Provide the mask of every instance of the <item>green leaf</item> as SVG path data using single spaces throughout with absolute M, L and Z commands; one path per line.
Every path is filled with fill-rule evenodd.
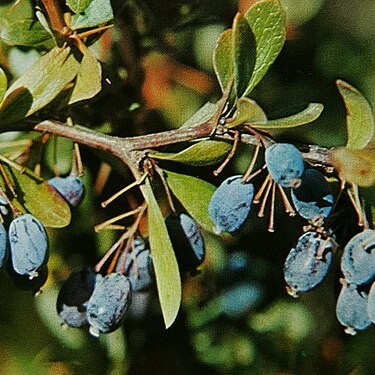
M 82 28 L 88 28 L 97 26 L 108 22 L 112 20 L 114 16 L 110 0 L 92 0 L 89 5 L 85 10 L 85 11 L 72 16 L 71 28 L 74 30 Z
M 4 21 L 9 22 L 14 22 L 18 20 L 28 18 L 32 18 L 34 14 L 34 7 L 31 1 L 6 1 L 2 0 L 4 1 L 0 1 L 0 22 Z
M 213 57 L 213 63 L 215 72 L 219 82 L 221 88 L 223 92 L 226 88 L 233 75 L 234 70 L 233 61 L 232 34 L 232 30 L 228 29 L 221 34 L 218 39 L 217 44 L 214 50 Z
M 248 22 L 255 37 L 256 43 L 256 59 L 253 74 L 246 90 L 243 96 L 249 95 L 250 93 L 263 77 L 266 73 L 270 66 L 275 60 L 279 54 L 283 46 L 286 36 L 286 15 L 279 1 L 277 0 L 264 0 L 256 3 L 251 7 L 245 15 L 245 17 Z
M 197 124 L 206 122 L 207 121 L 215 114 L 216 108 L 216 104 L 209 102 L 207 102 L 193 115 L 182 125 L 181 124 L 181 128 L 184 128 L 191 127 Z
M 151 252 L 153 261 L 160 304 L 166 328 L 170 327 L 176 318 L 181 304 L 181 281 L 177 262 L 164 220 L 148 179 L 145 184 L 140 186 L 148 205 L 148 216 L 149 238 Z
M 29 171 L 22 173 L 11 167 L 6 167 L 13 182 L 17 193 L 17 198 L 15 198 L 24 208 L 38 219 L 47 227 L 61 228 L 69 225 L 71 218 L 70 208 L 68 204 L 52 187 Z
M 67 0 L 66 3 L 73 12 L 78 13 L 84 12 L 88 6 L 89 6 L 92 0 Z
M 71 51 L 70 47 L 61 48 L 55 47 L 41 58 L 9 87 L 0 106 L 0 125 L 18 121 L 34 113 L 48 104 L 76 77 L 80 65 Z
M 310 103 L 306 109 L 294 115 L 284 118 L 272 120 L 268 120 L 265 125 L 260 125 L 254 124 L 254 128 L 272 129 L 276 129 L 291 128 L 307 124 L 317 119 L 323 111 L 324 107 L 321 103 Z
M 208 213 L 208 206 L 212 196 L 217 187 L 201 179 L 190 176 L 167 171 L 165 171 L 167 178 L 167 183 L 173 193 L 185 208 L 190 215 L 205 229 L 211 232 L 214 232 L 214 225 Z
M 85 47 L 83 56 L 72 94 L 69 100 L 69 105 L 79 101 L 89 99 L 96 95 L 101 89 L 102 70 L 99 62 L 94 56 L 88 48 Z
M 228 128 L 232 128 L 245 123 L 249 123 L 253 126 L 260 125 L 265 125 L 266 127 L 267 122 L 267 118 L 264 112 L 260 106 L 253 100 L 246 97 L 241 97 L 237 102 L 237 108 L 234 116 L 232 121 L 228 122 L 226 126 Z
M 173 161 L 188 165 L 197 166 L 206 166 L 218 163 L 224 159 L 226 155 L 230 152 L 232 145 L 227 142 L 221 141 L 205 140 L 207 141 L 202 141 L 195 144 L 178 153 L 167 153 L 155 151 L 151 151 L 147 154 L 151 157 L 156 159 Z
M 255 53 L 256 49 L 255 38 L 249 25 L 245 18 L 238 12 L 234 19 L 232 31 L 232 40 L 234 64 L 234 84 L 237 95 L 237 97 L 241 97 L 246 90 L 251 78 L 255 64 Z
M 8 85 L 7 77 L 3 69 L 0 66 L 0 104 L 2 100 L 7 89 Z
M 361 149 L 365 147 L 374 136 L 374 117 L 372 109 L 365 97 L 355 88 L 342 80 L 337 80 L 336 84 L 341 95 L 344 101 L 347 113 L 346 119 L 347 127 L 347 148 L 356 149 Z
M 0 37 L 3 41 L 9 45 L 14 46 L 16 45 L 21 46 L 36 46 L 41 44 L 51 39 L 52 37 L 44 28 L 41 23 L 33 19 L 23 19 L 12 23 L 8 23 L 2 27 Z
M 35 300 L 35 307 L 38 313 L 38 317 L 48 329 L 55 337 L 63 346 L 72 350 L 83 350 L 88 344 L 88 336 L 83 330 L 75 329 L 64 329 L 61 324 L 61 320 L 55 309 L 52 309 L 51 306 L 55 306 L 61 286 L 57 284 L 52 280 L 43 286 L 43 291 Z
M 375 149 L 363 149 L 359 150 L 342 147 L 341 148 L 337 148 L 331 151 L 331 155 L 332 163 L 336 170 L 338 171 L 340 178 L 347 181 L 360 186 L 367 187 L 375 185 Z

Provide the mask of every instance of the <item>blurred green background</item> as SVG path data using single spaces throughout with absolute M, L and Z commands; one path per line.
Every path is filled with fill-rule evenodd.
M 183 308 L 176 322 L 168 331 L 164 330 L 157 303 L 152 295 L 149 312 L 140 319 L 127 320 L 122 329 L 95 340 L 85 331 L 61 328 L 55 306 L 59 286 L 72 269 L 85 265 L 94 265 L 117 238 L 117 232 L 94 233 L 93 225 L 124 211 L 132 203 L 125 201 L 103 211 L 99 203 L 132 180 L 125 170 L 107 155 L 84 149 L 86 196 L 80 207 L 74 211 L 72 224 L 63 230 L 49 231 L 50 243 L 49 277 L 42 293 L 35 298 L 32 293 L 19 290 L 4 272 L 0 272 L 0 374 L 130 374 L 181 374 L 292 375 L 334 374 L 369 375 L 375 373 L 375 329 L 371 328 L 352 337 L 345 335 L 335 316 L 335 303 L 338 295 L 340 271 L 337 257 L 326 280 L 315 290 L 295 300 L 286 294 L 282 271 L 285 257 L 301 233 L 304 221 L 286 216 L 281 207 L 277 209 L 275 234 L 267 233 L 267 219 L 259 219 L 254 212 L 243 230 L 235 237 L 222 239 L 206 233 L 207 257 L 200 275 L 185 279 Z M 104 85 L 103 92 L 86 105 L 77 105 L 72 111 L 73 117 L 83 125 L 120 135 L 138 134 L 178 127 L 208 100 L 215 101 L 220 96 L 212 65 L 212 52 L 219 34 L 228 27 L 239 8 L 243 13 L 255 1 L 207 0 L 178 1 L 166 0 L 114 0 L 115 27 L 92 47 L 103 62 L 104 74 L 113 83 Z M 312 124 L 279 135 L 279 139 L 301 143 L 313 143 L 329 147 L 345 144 L 345 109 L 335 87 L 335 79 L 340 78 L 354 85 L 375 105 L 375 2 L 371 0 L 281 0 L 288 13 L 288 39 L 280 56 L 254 92 L 253 97 L 271 118 L 294 113 L 310 102 L 321 102 L 326 106 L 322 116 Z M 15 79 L 37 58 L 44 47 L 37 49 L 12 47 L 0 44 L 0 62 Z M 245 171 L 252 154 L 251 147 L 242 147 L 220 178 L 210 177 L 212 170 L 172 166 L 176 170 L 204 178 L 218 185 L 221 178 Z M 62 174 L 69 172 L 72 146 L 69 141 L 58 141 L 58 168 Z M 48 178 L 53 174 L 53 157 L 47 146 L 44 158 L 43 174 Z M 32 14 L 34 2 L 19 0 L 16 12 Z M 0 1 L 0 16 L 6 17 L 14 1 Z M 105 167 L 102 160 L 112 163 L 113 169 L 105 184 Z M 138 199 L 136 193 L 129 201 Z

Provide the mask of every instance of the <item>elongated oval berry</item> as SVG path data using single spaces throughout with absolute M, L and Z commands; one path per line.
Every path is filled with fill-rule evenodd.
M 287 257 L 284 266 L 284 277 L 287 284 L 288 291 L 292 296 L 296 296 L 300 293 L 310 291 L 321 283 L 324 279 L 328 272 L 332 256 L 332 245 L 331 241 L 314 232 L 307 232 L 299 238 L 296 246 L 292 248 Z
M 204 261 L 205 255 L 205 247 L 204 240 L 198 225 L 194 219 L 183 213 L 175 215 L 170 215 L 166 217 L 165 221 L 167 228 L 179 267 L 184 271 L 191 271 L 195 269 Z
M 313 169 L 305 169 L 301 177 L 301 185 L 291 191 L 291 196 L 295 207 L 300 216 L 311 221 L 316 221 L 320 219 L 327 218 L 331 211 L 333 204 L 333 197 L 331 189 L 323 174 L 317 170 Z
M 0 221 L 0 266 L 1 268 L 6 261 L 7 257 L 7 235 L 6 230 L 3 224 Z
M 61 177 L 57 176 L 52 178 L 48 180 L 48 184 L 54 188 L 72 207 L 76 207 L 80 202 L 83 197 L 84 191 L 84 186 L 82 178 L 77 176 L 71 176 Z
M 125 270 L 125 275 L 128 276 L 132 285 L 132 292 L 144 290 L 148 288 L 153 284 L 154 280 L 154 273 L 151 254 L 149 249 L 147 249 L 144 240 L 140 237 L 136 237 L 133 241 L 133 250 L 127 254 L 126 263 L 124 268 Z
M 276 143 L 266 148 L 265 155 L 266 166 L 271 176 L 277 183 L 283 187 L 290 187 L 294 188 L 299 186 L 301 182 L 300 178 L 304 169 L 304 160 L 299 150 L 294 145 L 286 143 Z
M 30 214 L 26 213 L 14 218 L 10 224 L 9 231 L 10 254 L 13 268 L 19 275 L 29 275 L 30 279 L 37 276 L 37 270 L 47 261 L 48 240 L 46 232 L 42 223 Z
M 81 327 L 87 324 L 86 317 L 86 309 L 88 301 L 92 294 L 93 293 L 97 274 L 90 268 L 84 268 L 84 269 L 72 272 L 62 286 L 58 295 L 56 306 L 59 315 L 62 323 L 75 328 Z
M 367 307 L 368 297 L 366 293 L 357 291 L 355 284 L 347 284 L 345 283 L 342 288 L 337 301 L 336 310 L 336 315 L 339 321 L 345 327 L 345 332 L 352 335 L 355 335 L 357 331 L 366 329 L 371 323 L 370 319 L 367 312 Z
M 374 282 L 371 287 L 368 295 L 367 310 L 368 315 L 370 319 L 374 324 L 375 322 L 375 282 Z
M 347 282 L 358 285 L 367 284 L 375 279 L 375 230 L 371 229 L 367 229 L 354 236 L 345 246 L 341 260 L 341 269 Z
M 96 278 L 95 288 L 88 302 L 86 313 L 88 322 L 90 326 L 90 332 L 93 336 L 97 336 L 101 333 L 106 333 L 111 332 L 119 326 L 131 302 L 131 284 L 129 278 L 119 273 L 112 273 L 103 277 L 98 274 Z
M 231 233 L 237 231 L 245 221 L 249 215 L 254 193 L 254 186 L 250 183 L 242 183 L 242 175 L 236 175 L 225 179 L 215 191 L 210 201 L 208 208 L 208 213 L 215 225 L 215 228 L 218 233 L 226 231 Z

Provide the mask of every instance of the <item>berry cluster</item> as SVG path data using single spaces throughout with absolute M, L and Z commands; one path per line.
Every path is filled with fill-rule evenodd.
M 131 242 L 129 249 L 123 251 L 122 256 L 118 257 L 114 272 L 110 272 L 104 275 L 88 268 L 73 272 L 61 287 L 57 302 L 57 309 L 62 323 L 74 328 L 89 326 L 89 331 L 93 336 L 97 336 L 101 333 L 108 333 L 118 328 L 126 318 L 137 318 L 147 312 L 148 304 L 147 298 L 153 290 L 155 283 L 152 259 L 147 240 L 136 236 Z M 203 238 L 196 222 L 188 215 L 181 213 L 167 216 L 165 220 L 179 267 L 182 272 L 194 272 L 203 261 L 205 256 L 205 249 Z
M 253 184 L 249 180 L 247 176 L 235 175 L 224 180 L 214 193 L 209 204 L 208 211 L 215 226 L 215 231 L 219 233 L 224 231 L 234 233 L 244 224 L 249 215 L 252 203 L 257 203 L 265 188 L 266 192 L 263 206 L 273 185 L 273 195 L 275 194 L 275 184 L 277 184 L 282 194 L 286 209 L 289 214 L 294 215 L 294 211 L 286 197 L 283 188 L 292 188 L 291 195 L 295 208 L 299 215 L 308 220 L 316 226 L 320 226 L 323 219 L 327 218 L 331 211 L 333 204 L 333 197 L 330 187 L 325 178 L 319 171 L 311 168 L 305 169 L 304 160 L 300 152 L 295 146 L 285 143 L 276 143 L 267 147 L 265 153 L 265 162 L 269 174 L 260 190 L 255 194 Z M 273 232 L 273 226 L 268 229 Z M 263 213 L 258 215 L 263 216 Z
M 225 231 L 232 233 L 236 232 L 244 223 L 249 215 L 252 203 L 258 203 L 263 190 L 275 190 L 275 184 L 279 185 L 279 189 L 282 193 L 284 188 L 290 188 L 290 194 L 295 210 L 290 205 L 285 194 L 283 198 L 287 212 L 294 214 L 294 210 L 304 219 L 308 220 L 309 226 L 305 226 L 305 232 L 299 238 L 296 245 L 291 249 L 284 263 L 284 276 L 289 294 L 296 297 L 301 293 L 310 291 L 319 285 L 325 278 L 329 270 L 332 260 L 334 251 L 337 246 L 333 230 L 324 228 L 329 226 L 326 219 L 332 214 L 334 200 L 331 188 L 323 174 L 314 168 L 305 168 L 304 160 L 298 149 L 291 144 L 277 143 L 266 147 L 265 156 L 266 167 L 269 175 L 258 193 L 254 193 L 254 186 L 245 175 L 235 175 L 224 180 L 214 193 L 209 204 L 208 211 L 218 233 Z M 341 292 L 338 298 L 336 311 L 339 322 L 346 327 L 345 332 L 353 334 L 368 327 L 375 319 L 375 256 L 373 250 L 375 246 L 375 230 L 365 229 L 350 240 L 345 247 L 341 260 L 341 269 L 344 275 Z
M 375 248 L 375 230 L 371 229 L 366 229 L 353 237 L 345 246 L 341 260 L 341 269 L 345 279 L 341 279 L 342 287 L 337 303 L 336 310 L 337 317 L 341 324 L 346 327 L 345 332 L 354 335 L 356 331 L 365 329 L 373 322 L 375 322 L 375 287 L 373 282 L 375 278 L 375 257 L 373 251 Z M 369 296 L 366 292 L 371 284 L 373 283 L 370 289 Z
M 83 327 L 89 325 L 91 335 L 97 336 L 101 333 L 106 333 L 111 332 L 120 326 L 132 302 L 132 298 L 136 293 L 151 288 L 154 280 L 150 251 L 145 243 L 139 236 L 132 241 L 132 250 L 127 256 L 123 273 L 119 272 L 112 272 L 104 276 L 88 268 L 72 272 L 61 288 L 57 300 L 57 309 L 62 323 L 75 328 Z
M 47 279 L 48 271 L 47 267 L 48 253 L 48 239 L 46 231 L 43 224 L 35 217 L 29 213 L 23 213 L 13 205 L 2 190 L 0 202 L 0 213 L 5 217 L 0 224 L 0 266 L 7 264 L 7 270 L 9 275 L 18 287 L 25 290 L 33 290 L 37 292 Z M 83 195 L 84 188 L 81 177 L 55 177 L 50 180 L 50 185 L 69 203 L 74 207 L 78 204 Z M 14 215 L 9 223 L 8 231 L 6 230 L 7 216 L 9 213 L 9 207 Z

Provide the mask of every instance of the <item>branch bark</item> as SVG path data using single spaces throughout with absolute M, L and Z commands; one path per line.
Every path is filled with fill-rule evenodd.
M 44 6 L 48 16 L 52 29 L 61 35 L 64 35 L 68 28 L 65 21 L 61 10 L 60 1 L 58 0 L 42 0 L 42 2 Z
M 210 137 L 215 129 L 214 123 L 210 121 L 203 122 L 187 128 L 181 128 L 163 132 L 131 137 L 119 137 L 100 133 L 81 126 L 69 126 L 59 121 L 46 120 L 34 126 L 34 130 L 48 133 L 64 137 L 86 146 L 102 150 L 110 153 L 116 156 L 128 166 L 137 180 L 141 175 L 138 163 L 147 150 L 178 143 L 185 142 L 197 139 Z M 301 148 L 308 150 L 302 153 L 304 159 L 311 164 L 315 166 L 332 167 L 329 149 L 313 145 L 306 145 Z M 241 142 L 254 145 L 259 144 L 259 139 L 251 134 L 241 134 Z M 231 139 L 230 134 L 223 134 L 218 138 L 223 139 Z

